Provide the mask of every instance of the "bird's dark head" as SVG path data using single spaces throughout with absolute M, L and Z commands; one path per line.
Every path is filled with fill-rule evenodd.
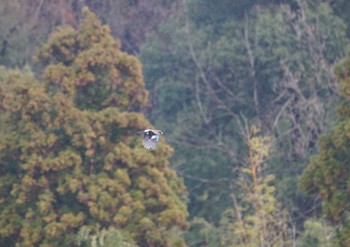
M 160 135 L 161 133 L 163 135 L 164 134 L 162 130 L 158 130 Z

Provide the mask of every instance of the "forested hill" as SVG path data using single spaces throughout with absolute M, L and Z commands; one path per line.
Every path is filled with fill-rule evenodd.
M 350 42 L 350 0 L 249 0 L 245 1 L 223 0 L 218 1 L 206 0 L 63 0 L 59 1 L 41 0 L 30 1 L 1 0 L 0 8 L 0 246 L 60 246 L 221 247 L 232 246 L 251 247 L 272 246 L 301 247 L 350 246 L 350 54 L 348 50 Z M 141 137 L 136 135 L 137 131 L 154 127 L 164 132 L 157 149 L 153 151 L 143 149 Z

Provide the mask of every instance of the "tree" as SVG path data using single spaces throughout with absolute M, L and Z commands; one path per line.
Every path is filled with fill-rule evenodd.
M 0 189 L 1 193 L 0 210 L 0 227 L 1 245 L 12 246 L 76 246 L 76 234 L 82 226 L 107 228 L 112 227 L 128 233 L 138 246 L 182 246 L 185 245 L 177 233 L 186 227 L 187 210 L 182 199 L 185 194 L 184 186 L 169 165 L 168 159 L 173 151 L 169 145 L 161 142 L 156 152 L 150 152 L 143 149 L 139 139 L 135 135 L 136 131 L 152 125 L 138 111 L 147 105 L 147 92 L 144 86 L 140 63 L 136 58 L 120 50 L 120 43 L 111 36 L 109 28 L 101 23 L 86 7 L 83 12 L 84 17 L 78 29 L 68 26 L 62 26 L 51 35 L 47 43 L 37 50 L 35 59 L 44 69 L 41 83 L 29 75 L 16 72 L 9 72 L 1 76 L 0 94 L 1 122 L 5 127 L 0 144 L 1 166 Z
M 0 63 L 9 67 L 22 67 L 28 64 L 30 65 L 34 65 L 32 59 L 34 49 L 45 41 L 50 33 L 59 25 L 64 24 L 76 25 L 78 21 L 77 14 L 76 16 L 77 9 L 73 9 L 70 5 L 77 5 L 77 1 L 65 0 L 60 1 L 34 0 L 30 2 L 25 2 L 18 0 L 3 0 L 0 4 L 0 21 L 2 24 L 0 28 Z
M 221 237 L 224 246 L 256 247 L 263 246 L 291 246 L 291 241 L 288 230 L 287 221 L 287 212 L 281 208 L 280 203 L 276 200 L 275 191 L 275 187 L 271 184 L 274 180 L 274 176 L 270 174 L 266 174 L 266 160 L 269 156 L 271 141 L 268 137 L 261 136 L 257 127 L 253 126 L 250 130 L 246 129 L 244 134 L 248 146 L 247 165 L 241 168 L 241 172 L 239 184 L 241 185 L 243 194 L 238 202 L 236 195 L 232 195 L 235 207 L 226 211 L 223 215 L 221 226 L 223 233 Z
M 334 238 L 336 235 L 335 229 L 332 226 L 325 224 L 324 220 L 319 220 L 311 219 L 304 222 L 304 230 L 299 237 L 297 246 L 304 247 L 304 246 L 313 247 L 333 247 L 338 246 L 334 240 Z
M 85 0 L 84 3 L 97 13 L 97 15 L 107 22 L 111 29 L 113 35 L 119 38 L 122 42 L 122 50 L 123 50 L 135 55 L 139 54 L 140 47 L 144 41 L 147 34 L 152 31 L 156 31 L 159 24 L 166 20 L 169 15 L 176 4 L 176 1 L 162 0 L 140 0 L 136 1 L 120 0 L 119 1 L 109 0 L 102 1 L 96 0 Z
M 117 1 L 109 0 L 102 1 L 94 0 L 62 0 L 58 1 L 48 0 L 33 0 L 30 2 L 25 2 L 18 0 L 3 0 L 0 4 L 0 64 L 10 67 L 22 67 L 29 63 L 37 73 L 38 72 L 31 59 L 33 55 L 34 48 L 39 46 L 47 39 L 49 34 L 59 25 L 68 24 L 76 27 L 81 20 L 81 9 L 86 5 L 96 13 L 98 17 L 110 26 L 113 36 L 118 37 L 122 42 L 122 50 L 126 51 L 132 54 L 138 54 L 140 45 L 144 42 L 146 33 L 156 29 L 159 24 L 167 18 L 168 14 L 174 5 L 173 1 L 163 0 L 147 0 L 131 1 L 121 0 Z
M 191 220 L 190 224 L 190 228 L 186 231 L 185 235 L 185 239 L 189 246 L 194 247 L 217 247 L 221 246 L 220 241 L 220 235 L 221 235 L 219 227 L 217 227 L 213 224 L 209 223 L 209 222 L 202 218 L 195 218 Z
M 349 93 L 350 83 L 349 77 L 350 65 L 350 55 L 348 54 L 344 61 L 338 64 L 335 69 L 337 78 L 340 83 L 340 92 L 344 99 L 338 110 L 338 120 L 331 130 L 320 138 L 319 143 L 319 153 L 312 157 L 302 176 L 301 183 L 302 189 L 306 192 L 312 195 L 319 195 L 322 202 L 322 211 L 328 220 L 336 225 L 339 233 L 338 239 L 342 246 L 346 246 L 350 241 L 350 220 L 348 215 L 350 211 L 350 196 L 349 192 L 350 180 L 350 171 L 348 163 L 350 159 L 349 152 L 350 144 L 349 133 L 350 107 L 349 103 L 350 97 Z
M 295 174 L 301 173 L 308 155 L 316 150 L 315 143 L 320 133 L 329 127 L 334 119 L 331 109 L 338 103 L 337 85 L 331 66 L 343 56 L 346 40 L 344 23 L 333 15 L 328 4 L 309 5 L 303 0 L 293 8 L 287 5 L 260 6 L 258 1 L 249 1 L 252 7 L 240 18 L 231 14 L 217 15 L 225 5 L 215 4 L 216 8 L 206 10 L 198 1 L 184 1 L 178 11 L 163 24 L 158 32 L 148 36 L 148 40 L 141 49 L 141 59 L 144 65 L 144 73 L 151 96 L 152 110 L 150 114 L 157 124 L 164 125 L 171 131 L 168 139 L 176 150 L 173 159 L 178 171 L 185 177 L 185 181 L 190 191 L 195 191 L 190 196 L 189 210 L 192 216 L 203 217 L 208 221 L 218 223 L 221 212 L 233 205 L 228 199 L 232 191 L 238 190 L 238 185 L 230 183 L 238 177 L 236 172 L 241 166 L 242 155 L 244 148 L 239 133 L 239 122 L 242 115 L 254 122 L 260 123 L 264 134 L 276 137 L 276 153 L 271 155 L 272 162 L 269 168 L 281 185 L 276 187 L 283 203 L 287 205 L 299 219 L 305 219 L 302 209 L 310 204 L 295 186 L 298 178 Z M 216 21 L 209 23 L 203 21 L 202 8 Z M 293 200 L 283 196 L 288 193 L 293 196 Z M 232 2 L 228 9 L 234 8 Z
M 125 236 L 125 234 L 114 228 L 106 229 L 99 229 L 95 230 L 87 227 L 82 227 L 79 232 L 78 235 L 78 245 L 81 246 L 81 245 L 85 246 L 84 244 L 89 247 L 116 247 L 114 246 L 123 247 L 136 247 L 138 246 L 134 244 L 132 240 L 128 239 L 129 238 Z
M 335 14 L 342 18 L 347 25 L 347 36 L 350 37 L 350 19 L 348 15 L 346 14 L 349 10 L 350 9 L 350 5 L 349 1 L 343 0 L 338 0 L 336 1 L 329 1 Z

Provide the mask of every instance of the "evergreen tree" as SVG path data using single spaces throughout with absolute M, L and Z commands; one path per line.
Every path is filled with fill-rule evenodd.
M 313 156 L 303 174 L 301 181 L 301 185 L 303 190 L 310 194 L 319 195 L 321 199 L 323 212 L 327 219 L 337 226 L 339 234 L 338 238 L 341 246 L 347 246 L 350 242 L 350 220 L 349 216 L 350 208 L 350 166 L 349 168 L 350 155 L 349 151 L 350 145 L 349 131 L 350 123 L 350 79 L 349 75 L 350 69 L 350 54 L 348 54 L 345 60 L 338 64 L 335 69 L 337 78 L 340 83 L 340 94 L 344 97 L 344 101 L 338 109 L 338 120 L 332 129 L 319 140 L 319 154 Z
M 143 149 L 140 140 L 135 135 L 136 131 L 150 126 L 149 122 L 138 111 L 147 105 L 147 92 L 144 86 L 140 63 L 136 58 L 120 51 L 120 43 L 113 38 L 108 27 L 102 25 L 92 12 L 84 8 L 84 17 L 78 29 L 68 26 L 61 26 L 36 53 L 36 60 L 44 69 L 41 83 L 29 75 L 11 71 L 1 75 L 0 93 L 1 125 L 2 137 L 0 141 L 0 192 L 0 246 L 75 246 L 77 233 L 82 226 L 107 228 L 112 227 L 126 233 L 140 246 L 184 246 L 183 242 L 179 236 L 178 231 L 186 227 L 187 210 L 182 198 L 185 193 L 184 186 L 169 165 L 168 159 L 172 152 L 171 147 L 162 141 L 155 153 Z

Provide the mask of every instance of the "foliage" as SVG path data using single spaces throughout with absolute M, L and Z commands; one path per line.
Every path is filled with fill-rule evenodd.
M 84 0 L 83 2 L 97 13 L 98 16 L 105 20 L 111 28 L 113 35 L 120 38 L 122 45 L 122 50 L 126 51 L 129 53 L 138 55 L 141 44 L 144 42 L 146 34 L 156 30 L 159 24 L 166 20 L 170 12 L 177 1 L 161 0 L 139 0 L 137 1 L 121 0 L 116 1 L 112 0 L 106 0 L 102 1 L 98 0 Z
M 124 234 L 115 228 L 106 229 L 102 229 L 95 231 L 93 231 L 93 229 L 84 226 L 79 230 L 78 234 L 78 238 L 77 240 L 79 246 L 86 246 L 82 244 L 86 243 L 87 246 L 92 247 L 116 247 L 114 246 L 123 247 L 137 247 L 132 241 L 132 240 L 126 238 Z
M 200 5 L 198 1 L 184 1 L 183 5 L 160 28 L 158 32 L 150 35 L 141 50 L 141 60 L 144 65 L 144 74 L 150 91 L 152 110 L 150 116 L 155 119 L 157 125 L 164 125 L 170 133 L 168 140 L 176 150 L 173 159 L 179 173 L 183 175 L 190 192 L 189 210 L 192 215 L 217 223 L 221 215 L 215 212 L 221 212 L 233 205 L 228 199 L 232 191 L 239 193 L 238 185 L 230 182 L 237 178 L 235 171 L 241 167 L 242 154 L 244 150 L 240 133 L 239 123 L 243 114 L 249 121 L 259 123 L 264 133 L 276 137 L 276 153 L 271 156 L 272 162 L 270 168 L 282 185 L 277 187 L 284 203 L 296 214 L 304 207 L 311 205 L 295 188 L 296 176 L 301 173 L 309 154 L 315 151 L 317 138 L 335 120 L 332 110 L 339 99 L 337 95 L 337 84 L 333 74 L 332 66 L 343 55 L 346 41 L 345 26 L 340 19 L 335 17 L 327 4 L 308 5 L 302 0 L 294 9 L 288 5 L 271 5 L 264 6 L 254 3 L 252 8 L 242 17 L 220 14 L 225 5 L 217 4 Z M 202 12 L 197 9 L 208 11 L 204 14 L 215 21 L 203 22 Z M 283 197 L 284 193 L 295 191 L 293 201 Z M 302 213 L 297 217 L 306 217 Z
M 183 246 L 183 236 L 190 246 L 216 247 L 234 245 L 256 245 L 260 238 L 253 239 L 253 231 L 265 236 L 258 226 L 263 218 L 249 195 L 249 184 L 253 184 L 245 156 L 248 150 L 241 132 L 243 118 L 262 127 L 261 136 L 273 136 L 268 159 L 259 174 L 266 185 L 259 196 L 270 199 L 264 202 L 280 216 L 284 227 L 286 220 L 283 208 L 287 210 L 293 232 L 293 246 L 348 246 L 350 233 L 349 213 L 348 124 L 350 108 L 349 57 L 336 67 L 336 79 L 333 66 L 344 56 L 350 31 L 349 0 L 249 0 L 241 1 L 183 0 L 179 1 L 161 0 L 56 0 L 1 0 L 0 5 L 0 64 L 10 68 L 20 67 L 23 71 L 0 69 L 0 246 L 75 246 L 79 238 L 82 246 L 120 243 L 142 246 Z M 166 133 L 166 141 L 174 147 L 175 153 L 162 139 L 157 152 L 145 152 L 135 134 L 136 130 L 151 126 L 141 111 Z M 148 89 L 144 85 L 139 61 L 125 52 L 140 56 Z M 171 163 L 188 187 L 188 196 L 181 180 L 168 165 L 172 154 Z M 188 232 L 181 232 L 187 227 L 186 196 L 191 219 Z M 87 5 L 97 15 L 101 23 L 86 10 L 81 10 Z M 339 101 L 344 101 L 338 108 L 338 120 L 334 110 Z M 317 141 L 320 153 L 308 161 L 310 156 L 317 151 Z M 272 239 L 276 237 L 272 229 L 266 233 Z M 309 162 L 300 182 L 300 175 Z M 339 97 L 338 88 L 345 99 Z M 306 193 L 300 191 L 299 184 Z
M 336 74 L 340 84 L 340 91 L 344 98 L 344 103 L 340 106 L 338 111 L 339 119 L 332 129 L 319 140 L 319 153 L 312 158 L 308 166 L 305 170 L 302 177 L 301 183 L 303 190 L 310 194 L 320 195 L 322 202 L 322 206 L 323 212 L 327 219 L 336 224 L 340 231 L 340 242 L 345 243 L 350 243 L 348 231 L 350 230 L 349 225 L 350 223 L 348 215 L 350 210 L 349 200 L 350 201 L 349 189 L 350 181 L 350 172 L 348 164 L 350 159 L 349 152 L 350 145 L 349 134 L 349 111 L 349 93 L 350 83 L 349 82 L 350 60 L 349 54 L 344 61 L 337 65 L 336 70 Z
M 298 242 L 297 246 L 304 247 L 304 246 L 313 247 L 334 247 L 338 246 L 334 240 L 335 234 L 336 236 L 335 229 L 330 226 L 326 225 L 323 221 L 310 219 L 304 222 L 304 230 L 298 240 Z
M 184 186 L 169 165 L 168 159 L 172 152 L 171 146 L 161 142 L 156 152 L 150 152 L 143 149 L 139 139 L 135 135 L 136 131 L 150 126 L 149 122 L 138 111 L 147 104 L 147 92 L 144 86 L 140 62 L 134 57 L 120 51 L 120 43 L 111 36 L 109 28 L 98 21 L 93 13 L 86 8 L 84 12 L 84 17 L 78 29 L 68 26 L 61 26 L 36 53 L 36 59 L 44 68 L 42 83 L 29 76 L 16 71 L 11 71 L 1 76 L 0 95 L 1 122 L 5 127 L 0 143 L 1 168 L 0 187 L 1 194 L 0 207 L 0 226 L 1 246 L 74 246 L 76 234 L 82 226 L 94 226 L 98 224 L 104 228 L 114 227 L 127 232 L 139 246 L 184 246 L 183 242 L 179 236 L 179 230 L 186 227 L 187 210 L 182 199 L 185 193 Z
M 281 208 L 280 203 L 276 202 L 275 192 L 275 188 L 272 184 L 274 176 L 270 174 L 266 174 L 266 160 L 269 156 L 271 141 L 268 137 L 260 136 L 259 129 L 253 126 L 250 130 L 247 129 L 245 136 L 248 147 L 247 165 L 241 168 L 241 172 L 239 184 L 242 186 L 243 194 L 240 199 L 239 203 L 237 203 L 236 196 L 232 195 L 233 199 L 235 203 L 235 207 L 226 211 L 223 215 L 221 225 L 223 246 L 239 246 L 243 247 L 274 246 L 290 246 L 291 242 L 287 225 L 287 212 Z
M 350 9 L 350 2 L 346 0 L 338 0 L 336 1 L 332 1 L 330 2 L 331 6 L 334 11 L 335 14 L 343 19 L 347 25 L 347 36 L 350 37 L 350 18 L 347 14 Z
M 29 63 L 37 73 L 39 70 L 32 61 L 34 48 L 39 46 L 47 39 L 49 34 L 58 26 L 64 24 L 69 24 L 74 26 L 78 26 L 81 20 L 81 10 L 85 5 L 90 7 L 104 22 L 108 23 L 112 30 L 113 35 L 119 38 L 122 42 L 122 50 L 135 54 L 139 53 L 139 48 L 145 37 L 146 33 L 154 30 L 161 22 L 167 18 L 169 12 L 174 4 L 173 1 L 163 0 L 145 0 L 133 1 L 121 0 L 117 1 L 111 0 L 63 0 L 59 1 L 37 0 L 28 1 L 14 0 L 1 0 L 0 5 L 0 64 L 10 67 L 22 67 Z
M 21 67 L 30 62 L 28 59 L 32 54 L 34 48 L 38 41 L 43 41 L 43 37 L 46 30 L 43 27 L 46 23 L 35 23 L 36 14 L 32 14 L 36 11 L 33 11 L 31 16 L 29 16 L 28 9 L 24 6 L 28 6 L 21 1 L 17 0 L 11 1 L 5 0 L 0 2 L 0 24 L 1 22 L 0 31 L 0 64 L 8 66 L 19 66 Z
M 189 246 L 196 247 L 217 247 L 221 246 L 220 243 L 220 229 L 211 224 L 204 219 L 202 218 L 194 218 L 190 223 L 190 227 L 188 231 L 186 232 L 185 237 L 186 242 Z

